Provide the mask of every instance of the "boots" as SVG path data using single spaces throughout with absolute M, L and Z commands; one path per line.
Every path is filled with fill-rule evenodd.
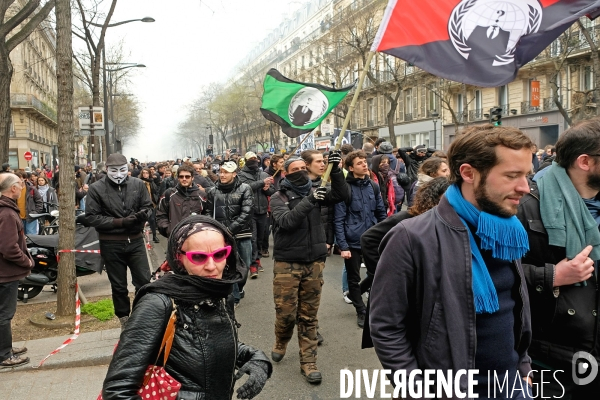
M 277 340 L 273 348 L 271 355 L 272 360 L 275 362 L 280 362 L 283 358 L 286 352 L 287 343 L 282 343 Z
M 160 243 L 160 241 L 156 235 L 154 235 L 153 238 L 153 242 L 156 243 Z
M 308 382 L 312 384 L 320 384 L 322 380 L 322 376 L 320 372 L 317 368 L 316 363 L 301 363 L 301 372 Z

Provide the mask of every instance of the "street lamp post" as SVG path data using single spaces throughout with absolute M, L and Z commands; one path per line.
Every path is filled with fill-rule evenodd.
M 433 148 L 436 148 L 437 150 L 437 128 L 436 126 L 439 115 L 436 110 L 432 110 L 431 114 L 433 123 L 434 125 L 434 131 L 433 144 Z
M 113 100 L 112 85 L 112 72 L 123 70 L 129 68 L 142 68 L 147 67 L 143 64 L 133 63 L 106 63 L 104 59 L 103 76 L 103 90 L 105 114 L 105 127 L 107 147 L 106 152 L 108 156 L 114 152 L 114 148 L 116 136 L 115 134 L 111 135 L 109 131 L 109 115 L 108 100 L 110 96 L 111 105 L 110 110 L 110 118 L 114 119 L 113 106 L 114 98 Z M 111 69 L 106 68 L 106 65 L 123 65 L 122 67 Z M 106 77 L 107 71 L 109 74 L 109 87 L 107 91 Z M 113 130 L 115 127 L 114 121 L 113 122 Z M 103 54 L 104 56 L 104 49 Z

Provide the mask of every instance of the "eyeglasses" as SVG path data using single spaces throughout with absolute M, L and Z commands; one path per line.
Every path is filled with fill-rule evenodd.
M 191 179 L 192 176 L 190 175 L 179 175 L 178 178 L 181 179 Z
M 600 154 L 586 154 L 589 156 L 595 157 L 600 156 Z
M 203 265 L 211 258 L 216 262 L 222 262 L 230 255 L 232 247 L 230 246 L 226 246 L 209 253 L 201 251 L 191 251 L 187 252 L 181 251 L 181 254 L 185 254 L 188 260 L 192 263 L 196 265 Z

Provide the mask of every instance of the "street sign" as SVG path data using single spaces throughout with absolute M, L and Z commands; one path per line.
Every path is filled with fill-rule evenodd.
M 78 111 L 79 129 L 82 130 L 86 129 L 89 130 L 92 128 L 97 128 L 99 129 L 104 127 L 104 107 L 88 107 L 78 107 Z
M 272 153 L 275 152 L 275 148 L 273 147 L 272 147 L 268 150 Z
M 32 153 L 30 151 L 26 151 L 24 154 L 24 157 L 26 161 L 31 161 L 33 157 Z

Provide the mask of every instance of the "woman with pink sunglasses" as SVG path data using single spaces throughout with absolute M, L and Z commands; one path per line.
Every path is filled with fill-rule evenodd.
M 181 386 L 177 399 L 232 399 L 235 381 L 248 373 L 248 379 L 237 391 L 237 398 L 251 399 L 260 393 L 272 371 L 271 363 L 263 352 L 239 342 L 233 308 L 227 305 L 234 283 L 240 281 L 245 270 L 237 253 L 234 239 L 221 224 L 211 218 L 203 216 L 190 216 L 179 223 L 173 230 L 169 238 L 167 259 L 171 272 L 156 281 L 141 288 L 135 297 L 133 312 L 124 328 L 104 382 L 102 393 L 104 400 L 139 398 L 137 394 L 147 368 L 157 360 L 160 346 L 171 312 L 175 308 L 177 319 L 174 338 L 169 357 L 164 368 Z

